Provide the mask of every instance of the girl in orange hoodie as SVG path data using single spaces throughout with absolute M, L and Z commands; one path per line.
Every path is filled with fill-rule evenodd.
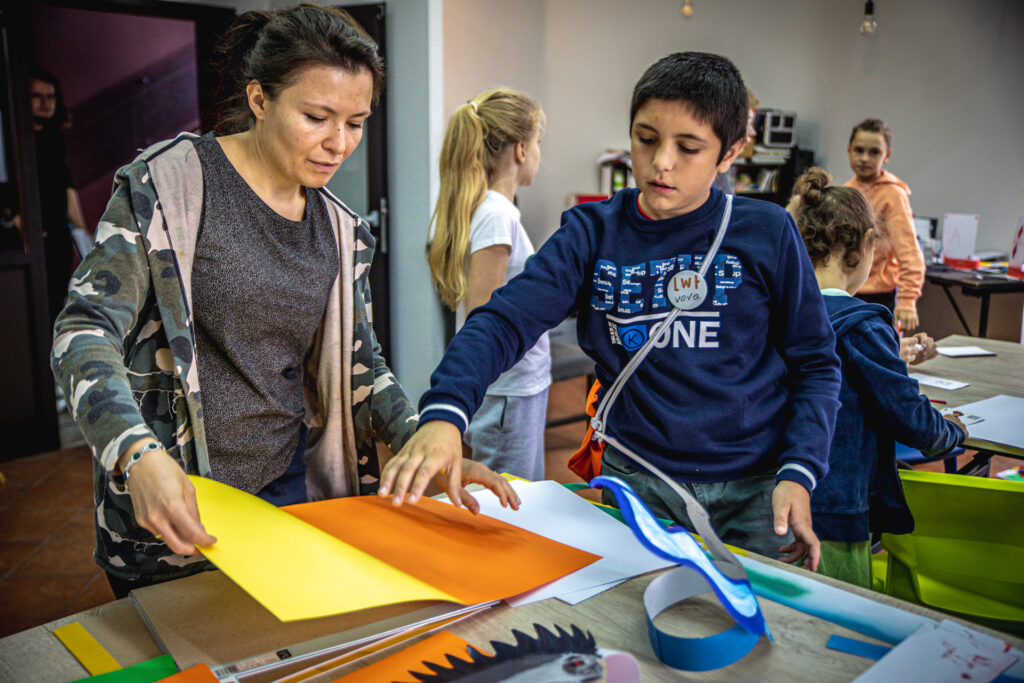
M 880 232 L 885 238 L 876 245 L 871 271 L 867 280 L 857 293 L 858 297 L 867 301 L 884 305 L 894 312 L 894 319 L 898 328 L 908 333 L 917 328 L 919 323 L 915 302 L 920 297 L 925 276 L 924 260 L 917 241 L 909 199 L 910 189 L 905 183 L 882 167 L 890 159 L 892 151 L 892 135 L 886 124 L 878 119 L 866 119 L 853 128 L 848 146 L 848 157 L 855 176 L 844 184 L 862 191 L 872 206 Z

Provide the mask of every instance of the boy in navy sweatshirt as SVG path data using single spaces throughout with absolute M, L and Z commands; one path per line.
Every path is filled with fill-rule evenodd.
M 702 302 L 676 319 L 625 385 L 608 417 L 606 432 L 695 493 L 724 542 L 791 561 L 807 555 L 806 567 L 817 567 L 819 546 L 810 522 L 810 492 L 826 472 L 840 380 L 833 336 L 808 256 L 788 212 L 767 202 L 736 197 L 721 245 L 705 274 L 706 292 Z M 436 474 L 454 501 L 460 500 L 461 437 L 491 381 L 517 361 L 542 333 L 576 312 L 579 345 L 595 362 L 596 376 L 606 388 L 672 309 L 667 286 L 676 272 L 699 269 L 723 223 L 727 196 L 711 185 L 717 172 L 724 172 L 744 147 L 748 101 L 740 74 L 728 59 L 705 53 L 676 53 L 649 67 L 634 89 L 630 122 L 632 165 L 638 188 L 623 190 L 605 202 L 583 204 L 564 212 L 561 226 L 519 274 L 470 315 L 431 377 L 431 389 L 421 398 L 419 430 L 382 473 L 380 494 L 415 502 Z M 626 480 L 657 514 L 691 527 L 681 500 L 663 483 L 609 446 L 602 459 L 605 472 Z

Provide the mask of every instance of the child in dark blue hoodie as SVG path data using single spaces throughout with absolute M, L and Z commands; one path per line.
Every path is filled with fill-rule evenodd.
M 895 438 L 930 455 L 939 455 L 962 443 L 968 432 L 956 417 L 944 418 L 919 391 L 917 382 L 909 378 L 889 311 L 881 305 L 866 303 L 852 296 L 869 276 L 875 238 L 873 212 L 863 195 L 854 188 L 832 186 L 828 172 L 812 167 L 796 183 L 795 218 L 814 268 L 836 338 L 836 350 L 842 366 L 841 403 L 829 455 L 829 472 L 814 491 L 811 502 L 813 527 L 822 544 L 819 572 L 870 588 L 870 536 L 872 532 L 909 533 L 915 525 L 898 480 L 894 451 Z

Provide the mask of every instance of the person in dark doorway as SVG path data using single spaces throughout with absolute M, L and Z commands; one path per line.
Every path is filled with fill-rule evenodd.
M 59 80 L 50 72 L 36 67 L 31 73 L 30 88 L 38 179 L 41 219 L 46 268 L 47 298 L 50 325 L 53 324 L 64 303 L 73 262 L 72 238 L 68 225 L 69 221 L 76 228 L 85 229 L 85 222 L 78 196 L 67 161 L 63 129 L 68 120 Z M 20 217 L 15 217 L 15 224 L 21 227 Z

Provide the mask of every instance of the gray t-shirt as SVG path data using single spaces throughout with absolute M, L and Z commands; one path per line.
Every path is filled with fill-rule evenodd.
M 204 204 L 192 275 L 193 313 L 197 344 L 197 366 L 213 477 L 254 494 L 286 471 L 298 444 L 303 414 L 302 369 L 339 271 L 338 249 L 322 195 L 317 190 L 306 188 L 306 216 L 298 222 L 285 219 L 261 200 L 234 168 L 211 133 L 194 141 L 204 175 Z

